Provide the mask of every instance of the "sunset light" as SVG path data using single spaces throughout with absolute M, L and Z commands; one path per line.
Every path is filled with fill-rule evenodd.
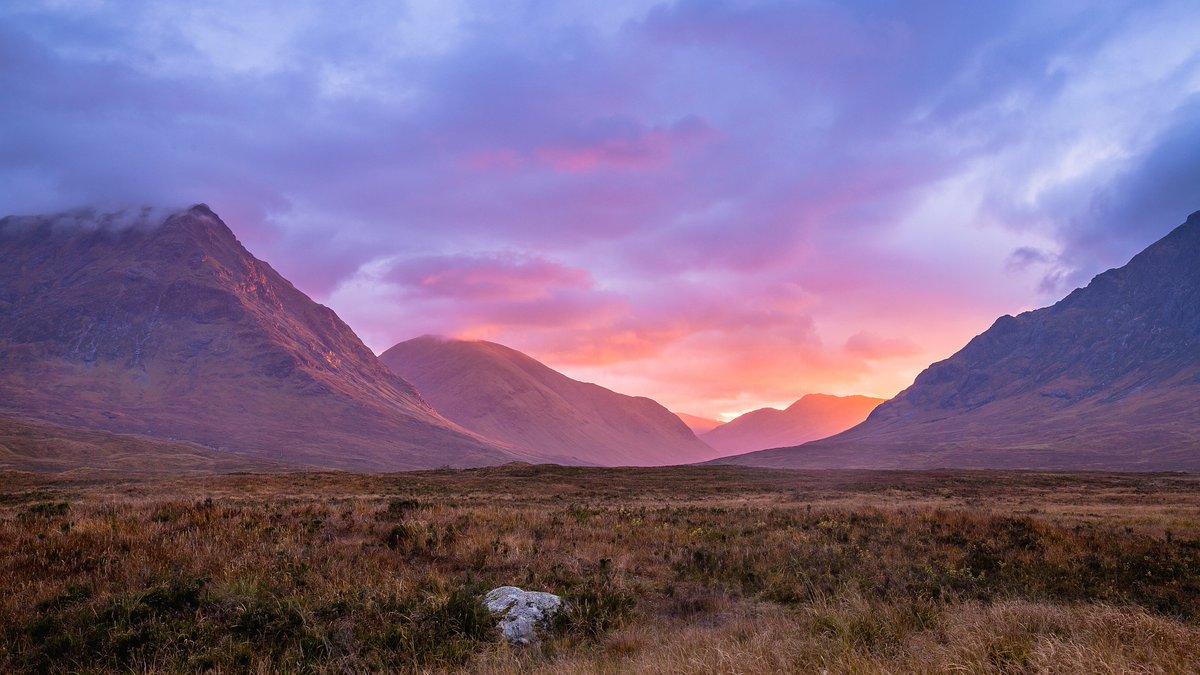
M 1196 154 L 1182 151 L 1197 134 L 1197 16 L 1190 3 L 937 5 L 713 2 L 571 4 L 506 12 L 485 3 L 410 2 L 405 13 L 364 5 L 351 14 L 313 3 L 286 13 L 247 11 L 238 22 L 219 21 L 216 7 L 182 11 L 165 4 L 118 8 L 104 3 L 19 3 L 0 12 L 8 24 L 9 101 L 0 115 L 14 149 L 0 157 L 1 196 L 12 212 L 43 212 L 85 205 L 208 203 L 236 226 L 237 236 L 306 292 L 337 310 L 376 352 L 422 333 L 486 339 L 515 347 L 577 378 L 657 399 L 670 408 L 710 416 L 786 402 L 812 392 L 893 396 L 929 362 L 945 358 L 999 315 L 1042 306 L 1153 241 L 1160 223 L 1188 212 L 1180 194 L 1162 195 L 1156 186 L 1196 176 Z M 26 152 L 74 161 L 27 163 Z M 324 39 L 317 26 L 336 26 L 337 40 Z
M 893 673 L 1196 673 L 1200 660 L 1200 3 L 1195 0 L 124 0 L 6 0 L 0 16 L 0 673 L 388 673 L 722 675 Z

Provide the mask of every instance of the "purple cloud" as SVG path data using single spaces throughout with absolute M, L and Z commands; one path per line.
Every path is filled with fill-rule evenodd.
M 810 391 L 891 395 L 924 364 L 946 355 L 1000 314 L 1036 306 L 1118 263 L 1199 207 L 1196 96 L 1200 94 L 1200 15 L 1190 2 L 1046 3 L 731 2 L 495 3 L 414 1 L 401 4 L 364 2 L 348 13 L 319 2 L 249 5 L 227 1 L 203 6 L 22 3 L 0 8 L 0 210 L 8 213 L 209 202 L 255 253 L 349 320 L 376 350 L 425 332 L 495 338 L 603 382 L 662 397 L 673 408 L 708 414 L 783 402 Z
M 548 297 L 557 289 L 589 289 L 595 285 L 590 274 L 583 270 L 570 268 L 547 259 L 514 253 L 495 253 L 488 255 L 458 255 L 429 257 L 398 262 L 384 277 L 416 292 L 433 297 L 445 297 L 468 301 L 513 300 L 517 301 L 534 300 Z

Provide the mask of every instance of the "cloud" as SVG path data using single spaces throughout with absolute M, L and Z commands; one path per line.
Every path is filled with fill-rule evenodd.
M 0 8 L 0 207 L 7 213 L 57 212 L 81 206 L 110 210 L 208 202 L 255 253 L 344 317 L 377 349 L 422 333 L 491 337 L 592 378 L 704 415 L 790 401 L 807 392 L 893 394 L 924 365 L 953 351 L 998 316 L 1038 306 L 1133 254 L 1197 208 L 1200 72 L 1200 19 L 1191 2 L 1096 3 L 829 3 L 632 0 L 597 4 L 457 1 L 361 2 L 352 13 L 314 0 L 254 5 L 226 1 L 206 4 L 10 3 Z
M 618 116 L 595 119 L 563 141 L 545 146 L 536 151 L 537 157 L 557 170 L 575 172 L 604 167 L 627 168 L 631 169 L 661 166 L 670 161 L 677 149 L 718 136 L 717 132 L 695 115 L 689 115 L 665 126 L 648 127 L 637 120 Z
M 1022 271 L 1033 265 L 1043 265 L 1055 262 L 1057 256 L 1051 253 L 1032 247 L 1026 246 L 1015 249 L 1010 255 L 1008 259 L 1007 266 L 1011 271 Z
M 1080 268 L 1094 270 L 1097 266 L 1121 261 L 1165 234 L 1165 229 L 1183 223 L 1187 216 L 1200 209 L 1200 84 L 1196 92 L 1172 117 L 1168 126 L 1155 135 L 1142 152 L 1135 155 L 1113 181 L 1095 189 L 1087 211 L 1071 219 L 1065 230 L 1068 254 Z M 1200 74 L 1200 54 L 1193 65 Z
M 396 261 L 384 278 L 422 295 L 469 301 L 487 301 L 498 300 L 522 302 L 549 298 L 555 290 L 567 288 L 588 289 L 595 285 L 591 277 L 585 270 L 569 268 L 561 264 L 542 258 L 513 252 L 500 252 L 476 255 L 446 255 Z
M 509 250 L 433 255 L 411 258 L 381 258 L 362 265 L 351 278 L 342 282 L 333 290 L 331 302 L 351 308 L 343 314 L 371 345 L 380 351 L 400 341 L 425 333 L 476 339 L 493 339 L 501 336 L 530 335 L 552 339 L 572 335 L 571 331 L 612 324 L 627 311 L 627 301 L 619 295 L 598 288 L 588 272 L 532 253 Z
M 76 230 L 81 229 L 114 231 L 119 230 L 138 229 L 145 230 L 159 227 L 170 216 L 185 208 L 185 204 L 171 208 L 142 207 L 109 211 L 99 211 L 93 208 L 79 208 L 53 214 L 19 215 L 6 219 L 6 226 L 14 228 L 49 224 L 51 228 L 63 230 Z
M 846 341 L 844 347 L 848 353 L 870 360 L 880 360 L 914 355 L 921 353 L 921 348 L 907 338 L 883 337 L 867 331 L 861 331 L 850 336 Z

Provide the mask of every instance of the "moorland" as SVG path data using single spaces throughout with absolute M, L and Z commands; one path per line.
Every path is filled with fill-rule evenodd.
M 1186 672 L 1200 662 L 1200 476 L 1180 474 L 1066 474 L 984 471 L 791 471 L 715 466 L 631 470 L 512 465 L 489 468 L 372 475 L 337 472 L 200 474 L 173 477 L 6 473 L 0 480 L 0 669 L 6 672 L 203 671 L 354 672 L 358 671 L 589 672 Z M 535 646 L 513 647 L 503 642 L 478 596 L 499 584 L 558 593 L 571 605 Z

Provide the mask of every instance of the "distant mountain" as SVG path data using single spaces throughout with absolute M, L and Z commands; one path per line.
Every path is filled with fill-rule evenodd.
M 186 441 L 252 458 L 312 466 L 372 470 L 484 465 L 528 458 L 462 429 L 438 415 L 409 383 L 391 373 L 333 311 L 312 301 L 265 263 L 250 255 L 215 213 L 202 204 L 162 219 L 82 213 L 0 219 L 0 392 L 0 416 L 34 417 L 62 425 Z
M 674 412 L 674 414 L 682 420 L 695 434 L 700 435 L 724 424 L 717 420 L 678 412 Z
M 696 462 L 715 457 L 717 453 L 696 438 L 692 431 L 677 417 L 651 399 L 620 394 L 594 384 L 576 381 L 513 349 L 489 342 L 453 340 L 427 336 L 399 343 L 381 355 L 381 360 L 397 374 L 416 385 L 431 403 L 448 418 L 473 431 L 543 455 L 556 453 L 572 463 L 603 465 L 663 465 Z
M 976 467 L 1090 470 L 1200 470 L 1200 215 L 1197 211 L 1182 225 L 1119 268 L 1105 272 L 1051 307 L 1002 318 L 949 359 L 931 365 L 901 395 L 878 407 L 864 423 L 835 437 L 798 447 L 754 453 L 724 460 L 729 463 L 781 467 L 862 467 L 885 468 Z
M 765 408 L 746 413 L 702 435 L 701 439 L 724 455 L 750 452 L 764 449 L 795 445 L 827 437 L 848 429 L 863 421 L 884 400 L 862 396 L 850 396 L 842 397 L 819 394 L 811 394 L 803 397 L 785 409 Z

